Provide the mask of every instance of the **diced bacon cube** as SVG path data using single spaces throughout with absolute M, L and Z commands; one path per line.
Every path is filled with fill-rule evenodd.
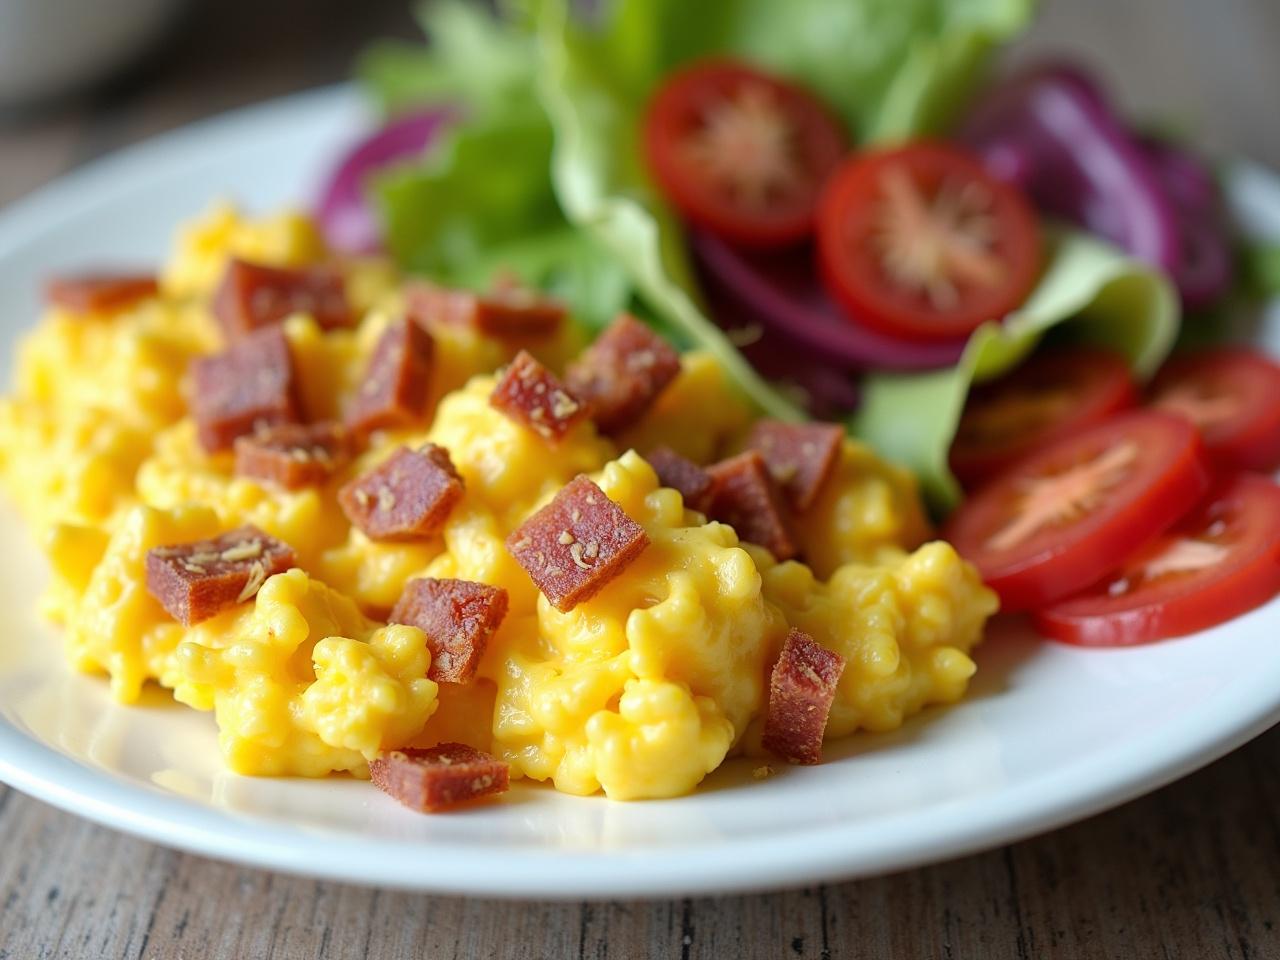
M 353 325 L 355 317 L 346 297 L 343 277 L 335 270 L 327 267 L 281 268 L 232 258 L 214 295 L 212 309 L 228 340 L 233 341 L 261 327 L 275 325 L 294 313 L 310 314 L 321 328 L 328 329 Z
M 794 510 L 804 512 L 810 508 L 833 471 L 842 447 L 844 432 L 840 426 L 833 424 L 795 424 L 772 420 L 761 420 L 754 425 L 747 439 L 747 446 L 761 453 L 770 472 Z
M 805 633 L 793 628 L 786 637 L 779 659 L 772 670 L 762 745 L 791 764 L 820 764 L 823 737 L 829 714 L 845 664 L 843 657 L 826 649 Z
M 445 448 L 427 442 L 419 451 L 403 447 L 374 469 L 346 484 L 339 492 L 339 503 L 349 520 L 373 540 L 410 540 L 432 537 L 442 529 L 451 511 L 463 497 L 464 485 Z
M 335 471 L 345 464 L 349 457 L 349 443 L 345 429 L 338 423 L 325 421 L 307 425 L 285 423 L 264 427 L 250 435 L 238 437 L 235 442 L 235 471 L 238 475 L 268 482 L 288 490 L 323 484 Z
M 470 801 L 503 793 L 509 789 L 509 766 L 486 753 L 460 743 L 445 743 L 426 749 L 406 748 L 387 752 L 370 763 L 371 779 L 377 787 L 404 805 L 419 812 L 434 812 Z
M 408 307 L 415 318 L 424 323 L 467 327 L 487 336 L 512 339 L 525 339 L 545 337 L 555 332 L 567 314 L 564 303 L 507 280 L 502 280 L 488 293 L 444 288 L 428 284 L 415 284 L 407 292 Z
M 569 387 L 585 404 L 601 432 L 611 434 L 622 430 L 643 416 L 662 391 L 680 372 L 680 357 L 676 350 L 645 324 L 628 314 L 621 314 L 566 371 L 566 381 Z
M 505 589 L 465 580 L 423 578 L 409 581 L 391 613 L 390 622 L 416 626 L 425 633 L 432 656 L 429 678 L 437 682 L 464 683 L 473 677 L 488 640 L 501 624 L 508 610 L 508 595 Z
M 152 548 L 146 556 L 146 586 L 148 591 L 174 619 L 188 626 L 210 618 L 224 610 L 254 597 L 266 579 L 295 565 L 296 559 L 292 547 L 251 526 L 245 526 L 208 540 Z
M 579 475 L 556 494 L 552 501 L 529 517 L 506 541 L 508 549 L 551 603 L 560 611 L 568 611 L 595 595 L 611 580 L 622 572 L 650 543 L 645 531 L 585 475 Z
M 682 495 L 686 507 L 703 512 L 707 510 L 714 484 L 711 475 L 700 466 L 665 446 L 661 446 L 649 451 L 645 458 L 657 475 L 661 485 L 679 491 Z
M 708 467 L 714 485 L 708 512 L 709 516 L 733 527 L 741 540 L 767 548 L 780 561 L 796 558 L 799 551 L 790 527 L 785 505 L 761 454 L 754 449 Z
M 100 273 L 87 273 L 54 278 L 46 286 L 46 299 L 50 304 L 75 313 L 106 313 L 119 311 L 158 294 L 158 280 L 152 274 Z
M 296 422 L 300 419 L 293 360 L 287 339 L 280 328 L 267 328 L 253 333 L 234 343 L 221 353 L 195 359 L 191 365 L 190 411 L 196 423 L 199 440 L 208 452 L 228 450 L 237 438 L 266 426 Z
M 571 393 L 557 377 L 527 352 L 521 351 L 506 369 L 496 385 L 490 398 L 490 404 L 509 418 L 553 443 L 559 442 L 573 427 L 586 418 L 587 412 L 580 401 Z
M 365 433 L 378 429 L 408 425 L 422 417 L 430 379 L 434 345 L 432 336 L 415 321 L 406 317 L 396 321 L 383 333 L 376 345 L 363 379 L 348 409 L 346 418 L 348 426 L 357 433 Z

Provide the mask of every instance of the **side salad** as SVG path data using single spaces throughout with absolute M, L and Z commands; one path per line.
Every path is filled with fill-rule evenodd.
M 1039 65 L 989 83 L 989 56 L 1031 20 L 1033 0 L 801 0 L 793 4 L 732 0 L 691 8 L 674 0 L 621 0 L 573 7 L 564 0 L 501 4 L 497 14 L 451 0 L 424 4 L 420 15 L 431 45 L 381 44 L 363 57 L 358 74 L 388 121 L 341 160 L 318 208 L 331 244 L 357 253 L 383 248 L 410 270 L 472 289 L 513 278 L 568 303 L 579 321 L 596 331 L 627 309 L 679 344 L 709 350 L 755 406 L 777 420 L 837 419 L 887 457 L 912 468 L 951 541 L 976 564 L 1007 610 L 1030 610 L 1043 633 L 1069 642 L 1116 645 L 1188 633 L 1236 615 L 1280 593 L 1280 489 L 1264 475 L 1280 467 L 1280 364 L 1247 348 L 1221 346 L 1168 360 L 1178 341 L 1212 342 L 1217 317 L 1242 297 L 1244 272 L 1261 258 L 1238 251 L 1213 169 L 1187 147 L 1129 124 L 1087 72 L 1065 63 Z

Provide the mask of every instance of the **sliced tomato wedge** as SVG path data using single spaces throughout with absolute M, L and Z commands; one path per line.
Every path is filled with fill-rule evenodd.
M 1117 559 L 1126 557 L 1162 533 L 1193 507 L 1209 488 L 1210 476 L 1200 435 L 1183 419 L 1163 413 L 1139 411 L 1119 415 L 1099 425 L 1066 438 L 1025 459 L 978 490 L 949 520 L 944 537 L 977 567 L 987 584 L 998 592 L 1005 610 L 1024 610 L 1055 602 L 1095 583 L 1116 567 Z
M 951 146 L 925 141 L 891 149 L 869 151 L 854 156 L 834 174 L 820 203 L 817 235 L 820 264 L 829 293 L 845 308 L 851 321 L 899 337 L 927 339 L 963 337 L 987 320 L 999 320 L 1022 303 L 1038 276 L 1042 257 L 1036 213 L 1017 189 L 990 176 L 973 155 Z
M 1075 347 L 1037 353 L 1006 377 L 973 389 L 966 404 L 949 457 L 953 471 L 968 488 L 1003 471 L 1027 455 L 1136 404 L 1137 392 L 1125 358 L 1115 353 L 1095 348 Z
M 1241 473 L 1224 483 L 1194 512 L 1100 583 L 1083 593 L 1037 612 L 1033 620 L 1044 635 L 1070 643 L 1092 646 L 1113 646 L 1138 644 L 1200 631 L 1245 613 L 1280 594 L 1280 487 L 1266 477 Z
M 796 242 L 812 232 L 818 198 L 826 179 L 846 153 L 847 141 L 841 124 L 818 99 L 800 87 L 741 62 L 726 60 L 702 61 L 670 74 L 649 103 L 643 136 L 650 169 L 669 201 L 690 221 L 727 240 L 752 247 L 778 246 Z
M 1280 467 L 1280 364 L 1270 358 L 1244 348 L 1226 348 L 1171 360 L 1158 374 L 1151 388 L 1151 406 L 1187 417 L 1201 432 L 1214 465 L 1219 468 L 1270 471 Z

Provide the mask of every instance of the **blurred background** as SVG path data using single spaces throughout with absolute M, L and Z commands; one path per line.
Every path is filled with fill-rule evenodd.
M 411 0 L 0 0 L 0 205 L 9 203 L 60 173 L 117 148 L 189 122 L 245 104 L 345 79 L 357 50 L 374 37 L 418 37 Z M 1181 130 L 1195 130 L 1197 143 L 1214 152 L 1243 154 L 1280 168 L 1280 125 L 1274 122 L 1275 91 L 1280 90 L 1280 2 L 1276 0 L 1045 0 L 1036 28 L 1008 54 L 1013 60 L 1060 52 L 1093 65 L 1132 114 Z

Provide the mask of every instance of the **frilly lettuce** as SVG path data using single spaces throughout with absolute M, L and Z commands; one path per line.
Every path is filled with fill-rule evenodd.
M 961 491 L 948 466 L 948 452 L 971 384 L 1006 371 L 1029 353 L 1052 327 L 1056 336 L 1102 345 L 1125 354 L 1138 376 L 1149 376 L 1168 353 L 1177 334 L 1179 312 L 1177 294 L 1165 276 L 1125 256 L 1109 246 L 1077 232 L 1061 230 L 1047 236 L 1048 263 L 1041 280 L 1025 304 L 1002 324 L 987 323 L 973 334 L 958 365 L 943 370 L 911 375 L 877 374 L 865 379 L 862 405 L 850 424 L 853 432 L 873 445 L 881 454 L 914 470 L 932 506 L 941 511 L 955 506 Z

